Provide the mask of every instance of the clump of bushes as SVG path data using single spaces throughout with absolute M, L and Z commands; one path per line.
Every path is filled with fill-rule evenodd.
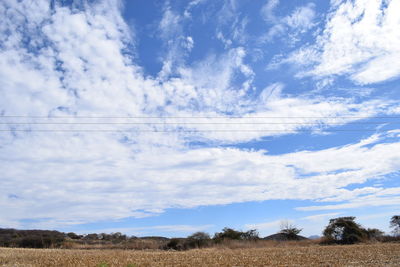
M 204 232 L 197 232 L 187 237 L 185 241 L 185 248 L 191 249 L 192 248 L 201 248 L 210 246 L 212 240 L 211 239 L 209 234 Z
M 212 239 L 209 234 L 204 232 L 197 232 L 191 235 L 186 238 L 174 238 L 170 239 L 168 243 L 164 247 L 164 249 L 184 250 L 198 248 L 203 248 L 212 246 L 215 244 L 221 244 L 233 241 L 255 241 L 260 239 L 257 230 L 250 230 L 245 232 L 232 229 L 227 227 L 222 229 L 222 231 L 214 234 Z
M 65 240 L 65 234 L 57 231 L 39 230 L 27 230 L 5 229 L 0 229 L 0 246 L 7 247 L 13 247 L 36 248 L 47 248 L 60 247 Z
M 218 232 L 214 234 L 213 240 L 217 243 L 219 243 L 225 240 L 232 240 L 253 241 L 260 240 L 258 231 L 254 229 L 244 232 L 225 227 L 226 228 L 223 228 L 222 232 Z
M 119 232 L 115 232 L 117 233 L 106 234 L 108 233 L 102 233 L 98 234 L 94 233 L 83 236 L 82 239 L 88 241 L 99 241 L 110 242 L 114 244 L 120 243 L 127 240 L 128 238 L 127 236 Z
M 180 250 L 184 250 L 198 248 L 203 248 L 211 246 L 213 242 L 209 234 L 204 232 L 196 232 L 186 238 L 174 238 L 170 239 L 168 243 L 166 244 L 164 248 L 167 249 Z

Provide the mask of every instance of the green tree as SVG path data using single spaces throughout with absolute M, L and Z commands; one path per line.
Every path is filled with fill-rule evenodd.
M 237 231 L 231 228 L 226 227 L 222 229 L 222 232 L 216 233 L 215 232 L 214 239 L 218 241 L 218 240 L 229 239 L 237 240 L 241 240 L 242 234 L 242 232 L 241 231 Z
M 238 231 L 231 228 L 226 227 L 221 231 L 223 232 L 215 233 L 214 238 L 213 236 L 214 241 L 219 242 L 225 239 L 238 240 L 254 240 L 259 239 L 259 235 L 257 231 L 258 230 L 253 229 L 246 232 Z
M 326 238 L 328 242 L 332 242 L 342 244 L 351 244 L 355 243 L 360 242 L 368 237 L 365 230 L 360 225 L 355 222 L 355 217 L 341 217 L 335 218 L 330 220 L 328 225 L 323 232 L 324 237 Z

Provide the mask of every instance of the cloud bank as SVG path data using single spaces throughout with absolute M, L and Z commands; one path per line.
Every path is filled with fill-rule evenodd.
M 348 145 L 317 151 L 301 151 L 272 156 L 266 150 L 247 150 L 234 147 L 227 148 L 220 145 L 253 141 L 268 136 L 295 134 L 304 129 L 320 133 L 327 129 L 393 110 L 398 106 L 397 102 L 383 99 L 359 101 L 343 98 L 284 94 L 284 83 L 273 83 L 256 93 L 253 84 L 255 73 L 247 61 L 248 52 L 244 46 L 230 47 L 222 54 L 211 54 L 189 66 L 184 60 L 174 62 L 174 68 L 167 68 L 169 60 L 182 50 L 190 51 L 197 41 L 183 34 L 178 22 L 185 18 L 166 8 L 158 28 L 172 52 L 166 55 L 163 69 L 158 76 L 146 76 L 130 48 L 137 42 L 121 15 L 122 3 L 112 1 L 102 1 L 69 6 L 59 4 L 49 5 L 47 1 L 3 1 L 0 5 L 1 22 L 0 71 L 0 114 L 3 122 L 0 143 L 0 167 L 1 171 L 0 204 L 3 215 L 0 224 L 8 227 L 57 226 L 155 215 L 169 209 L 276 199 L 308 199 L 322 202 L 349 201 L 345 205 L 355 206 L 364 198 L 391 205 L 398 203 L 398 188 L 369 187 L 351 190 L 346 186 L 367 182 L 397 172 L 400 167 L 398 132 L 381 133 Z M 310 73 L 321 76 L 347 72 L 351 65 L 370 59 L 361 72 L 351 72 L 352 79 L 366 84 L 397 76 L 397 71 L 371 77 L 366 75 L 383 61 L 391 59 L 396 51 L 394 43 L 388 42 L 372 41 L 385 52 L 377 55 L 370 53 L 332 67 L 329 62 L 336 50 L 327 48 L 335 42 L 331 34 L 325 33 L 317 45 L 324 48 L 321 59 Z M 314 16 L 312 4 L 297 10 L 283 21 L 290 27 L 309 29 Z M 358 12 L 357 4 L 362 5 L 362 0 L 353 5 L 342 3 L 332 15 L 330 21 L 345 13 Z M 383 25 L 375 31 L 387 31 L 397 23 L 392 13 L 388 12 L 382 16 Z M 256 124 L 262 118 L 283 118 L 293 118 L 285 123 Z M 191 142 L 206 141 L 211 146 L 192 148 Z M 303 210 L 330 209 L 334 206 L 298 208 Z M 334 33 L 337 28 L 328 24 L 326 32 Z M 172 38 L 180 39 L 179 45 L 167 42 Z M 359 43 L 370 49 L 368 39 Z M 393 9 L 397 2 L 392 0 L 389 5 Z M 316 54 L 312 46 L 307 53 Z M 343 51 L 357 55 L 352 49 Z M 365 12 L 373 8 L 372 4 L 366 7 Z M 266 18 L 272 15 L 265 11 Z

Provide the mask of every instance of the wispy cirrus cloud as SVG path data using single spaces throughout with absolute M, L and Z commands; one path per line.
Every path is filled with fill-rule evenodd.
M 399 1 L 375 1 L 358 0 L 354 1 L 338 1 L 327 18 L 327 22 L 322 33 L 316 39 L 316 43 L 302 48 L 296 51 L 288 58 L 281 62 L 295 63 L 305 67 L 305 70 L 300 72 L 300 76 L 307 75 L 322 77 L 344 75 L 359 84 L 371 84 L 397 78 L 400 74 L 400 66 L 397 60 L 400 56 L 400 36 L 397 30 L 400 26 L 399 15 L 400 5 Z
M 277 16 L 275 13 L 276 8 L 279 6 L 280 2 L 279 0 L 270 0 L 263 6 L 261 10 L 261 14 L 264 19 L 270 26 L 269 30 L 263 35 L 259 38 L 259 42 L 270 42 L 274 40 L 274 38 L 286 36 L 284 37 L 292 44 L 299 40 L 298 39 L 299 35 L 306 32 L 315 26 L 314 20 L 316 15 L 315 12 L 315 5 L 312 3 L 296 8 L 290 15 L 284 16 Z
M 246 28 L 249 22 L 249 18 L 246 16 L 241 14 L 241 3 L 236 0 L 231 0 L 229 1 L 225 1 L 220 9 L 216 14 L 217 20 L 216 36 L 224 45 L 226 50 L 236 46 L 243 46 L 246 42 L 249 37 L 247 33 Z

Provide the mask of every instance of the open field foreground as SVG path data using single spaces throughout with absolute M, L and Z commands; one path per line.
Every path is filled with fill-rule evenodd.
M 181 252 L 173 251 L 142 251 L 120 250 L 86 250 L 52 249 L 22 249 L 0 248 L 0 266 L 97 266 L 101 267 L 122 266 L 128 267 L 151 266 L 264 266 L 400 266 L 400 244 L 378 244 L 339 246 L 282 247 L 278 247 L 243 249 L 211 249 L 193 250 Z

